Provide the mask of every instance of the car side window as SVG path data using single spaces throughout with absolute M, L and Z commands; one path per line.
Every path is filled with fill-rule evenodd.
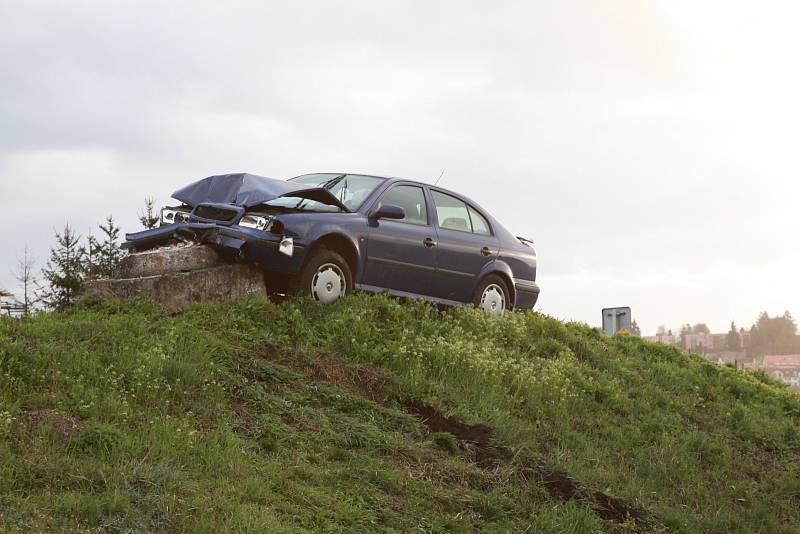
M 472 228 L 466 203 L 450 195 L 435 191 L 431 191 L 436 209 L 438 223 L 441 228 L 471 232 Z
M 472 226 L 472 231 L 477 234 L 486 235 L 491 235 L 490 227 L 487 221 L 483 216 L 470 206 L 468 206 L 468 213 L 469 213 Z
M 405 212 L 405 218 L 399 221 L 419 225 L 428 225 L 428 220 L 427 209 L 424 192 L 421 187 L 409 185 L 398 185 L 393 187 L 384 194 L 376 205 L 376 209 L 384 205 L 394 205 L 403 208 Z

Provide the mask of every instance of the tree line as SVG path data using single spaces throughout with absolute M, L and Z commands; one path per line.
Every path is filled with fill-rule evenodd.
M 789 311 L 785 311 L 784 314 L 772 317 L 766 312 L 761 312 L 749 332 L 743 328 L 738 328 L 732 320 L 725 339 L 725 350 L 735 352 L 746 351 L 749 356 L 800 354 L 800 337 L 797 332 L 797 323 Z M 680 329 L 678 335 L 678 342 L 679 346 L 685 346 L 687 336 L 697 334 L 711 334 L 710 330 L 705 323 L 697 323 L 693 325 L 686 323 Z M 745 346 L 744 339 L 749 333 L 749 342 Z M 659 333 L 664 334 L 663 328 L 659 328 Z M 671 329 L 667 335 L 672 335 Z
M 48 260 L 37 276 L 35 260 L 26 246 L 22 256 L 18 259 L 13 275 L 20 284 L 22 294 L 19 303 L 25 316 L 36 308 L 58 311 L 62 311 L 75 303 L 85 282 L 89 280 L 112 277 L 119 264 L 126 254 L 120 243 L 120 229 L 110 214 L 99 226 L 98 238 L 90 234 L 85 240 L 67 223 L 62 230 L 55 232 L 55 245 L 51 247 Z M 144 210 L 139 214 L 139 220 L 145 228 L 153 228 L 158 225 L 159 219 L 152 198 L 146 198 Z M 0 289 L 0 297 L 13 297 L 13 293 Z
M 747 352 L 758 356 L 768 354 L 776 355 L 789 354 L 800 354 L 800 338 L 797 334 L 797 325 L 791 314 L 787 310 L 783 315 L 771 317 L 765 312 L 761 313 L 750 332 L 750 344 Z

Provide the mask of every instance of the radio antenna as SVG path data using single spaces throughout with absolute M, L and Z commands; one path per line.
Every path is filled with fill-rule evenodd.
M 436 180 L 434 184 L 435 185 L 437 185 L 440 180 L 444 174 L 445 172 L 444 168 Z

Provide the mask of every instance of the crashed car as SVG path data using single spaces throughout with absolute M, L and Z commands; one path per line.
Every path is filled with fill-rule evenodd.
M 532 309 L 540 293 L 536 281 L 536 255 L 530 240 L 514 236 L 474 202 L 449 190 L 409 180 L 348 173 L 307 174 L 285 181 L 241 173 L 212 176 L 190 184 L 171 195 L 182 204 L 161 209 L 160 227 L 126 235 L 125 247 L 137 251 L 182 241 L 207 244 L 215 248 L 225 257 L 262 265 L 268 285 L 276 292 L 309 294 L 322 303 L 330 303 L 355 289 L 371 292 L 384 292 L 403 297 L 416 297 L 447 305 L 471 303 L 496 316 L 511 308 Z

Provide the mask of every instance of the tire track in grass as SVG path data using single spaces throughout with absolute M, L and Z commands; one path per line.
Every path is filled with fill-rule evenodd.
M 469 424 L 455 417 L 445 415 L 434 407 L 416 398 L 398 398 L 387 391 L 394 380 L 393 376 L 385 370 L 348 363 L 330 354 L 320 353 L 312 358 L 294 349 L 269 346 L 261 357 L 284 365 L 314 381 L 338 387 L 382 405 L 398 404 L 407 412 L 417 416 L 431 433 L 447 432 L 457 439 L 461 450 L 473 452 L 474 461 L 480 468 L 487 470 L 503 465 L 510 465 L 525 483 L 542 485 L 551 498 L 560 501 L 582 500 L 588 502 L 599 518 L 617 523 L 632 523 L 638 531 L 651 530 L 652 525 L 643 509 L 628 504 L 621 499 L 587 487 L 564 471 L 553 469 L 540 460 L 528 460 L 522 463 L 514 463 L 513 452 L 495 439 L 493 430 L 485 424 Z

